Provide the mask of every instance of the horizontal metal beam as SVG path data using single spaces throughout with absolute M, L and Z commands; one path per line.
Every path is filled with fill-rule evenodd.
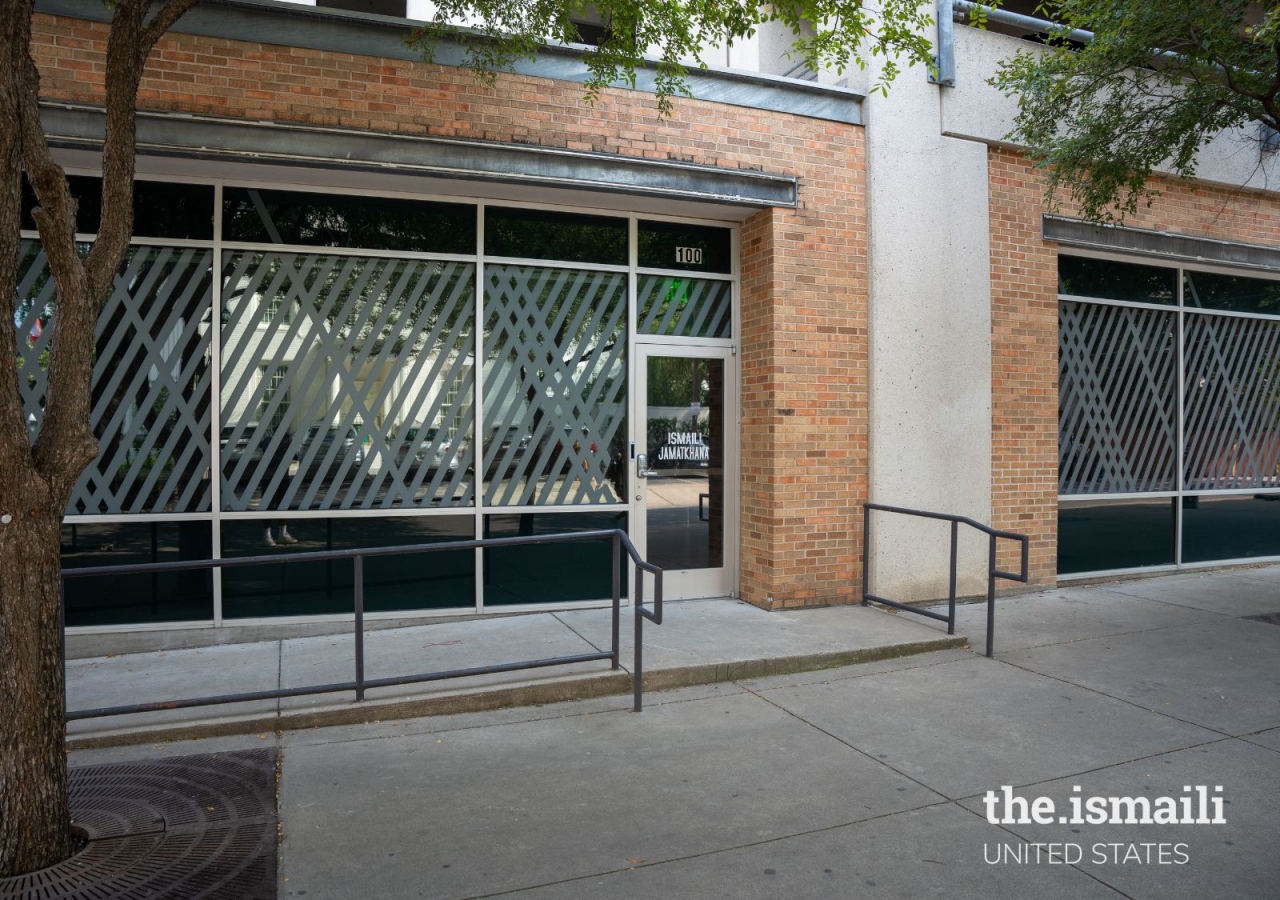
M 971 13 L 978 13 L 988 21 L 1018 28 L 1025 28 L 1032 33 L 1050 34 L 1081 43 L 1091 43 L 1095 36 L 1093 32 L 1083 29 L 1064 31 L 1064 26 L 1051 21 L 965 0 L 950 0 L 956 17 L 967 19 Z
M 796 207 L 797 179 L 793 176 L 515 144 L 424 137 L 154 112 L 138 112 L 138 152 L 143 155 L 211 159 L 307 167 L 425 175 L 435 177 L 504 182 L 695 200 L 754 207 Z M 41 118 L 52 146 L 97 149 L 102 143 L 105 119 L 101 108 L 49 103 L 42 105 Z
M 419 60 L 422 56 L 403 40 L 420 23 L 406 19 L 267 0 L 205 0 L 181 18 L 172 30 L 181 33 L 402 60 Z M 687 86 L 695 99 L 857 125 L 861 123 L 862 94 L 847 88 L 724 68 L 689 69 Z M 514 73 L 583 83 L 590 75 L 584 59 L 592 50 L 585 46 L 545 46 L 533 58 L 515 62 L 511 68 Z M 106 22 L 113 14 L 101 0 L 37 0 L 36 9 L 40 12 Z M 434 62 L 444 65 L 462 65 L 466 53 L 460 42 L 443 41 L 437 49 Z M 657 62 L 649 59 L 636 73 L 635 89 L 651 93 L 656 91 Z
M 1197 262 L 1276 272 L 1280 267 L 1280 248 L 1163 232 L 1126 226 L 1104 225 L 1083 220 L 1045 214 L 1042 221 L 1042 237 L 1064 246 L 1116 251 L 1182 262 Z

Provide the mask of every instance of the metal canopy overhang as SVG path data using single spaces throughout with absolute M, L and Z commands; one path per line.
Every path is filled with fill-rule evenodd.
M 1280 269 L 1280 248 L 1163 232 L 1126 226 L 1105 225 L 1083 220 L 1045 214 L 1042 219 L 1042 238 L 1064 246 L 1114 251 L 1156 257 L 1172 261 L 1221 265 L 1274 272 Z
M 140 155 L 240 161 L 254 163 L 405 174 L 578 189 L 709 202 L 750 208 L 797 207 L 797 179 L 793 176 L 522 145 L 448 139 L 139 111 L 137 118 L 137 148 Z M 73 149 L 98 149 L 102 145 L 105 117 L 100 107 L 45 103 L 40 115 L 51 146 Z

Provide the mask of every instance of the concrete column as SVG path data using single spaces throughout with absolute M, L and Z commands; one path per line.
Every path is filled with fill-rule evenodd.
M 940 87 L 928 83 L 924 69 L 903 71 L 886 97 L 872 93 L 866 103 L 869 216 L 870 388 L 870 498 L 876 502 L 968 516 L 991 522 L 991 327 L 989 278 L 987 153 L 985 145 L 944 137 L 940 129 Z M 905 601 L 946 596 L 950 526 L 878 513 L 872 529 L 872 591 Z M 985 590 L 985 537 L 962 527 L 961 593 Z

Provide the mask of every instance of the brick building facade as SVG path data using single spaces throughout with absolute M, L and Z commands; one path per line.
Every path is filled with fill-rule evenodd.
M 1176 566 L 1213 549 L 1182 554 L 1182 523 L 1200 517 L 1181 424 L 1197 401 L 1179 385 L 1147 383 L 1083 437 L 1068 434 L 1062 398 L 1086 371 L 1099 398 L 1131 375 L 1124 367 L 1100 374 L 1113 345 L 1068 352 L 1065 316 L 1084 300 L 1183 345 L 1213 323 L 1183 311 L 1182 298 L 1081 296 L 1061 271 L 1060 254 L 1134 278 L 1197 280 L 1180 239 L 1201 238 L 1245 249 L 1211 251 L 1203 281 L 1251 253 L 1241 272 L 1265 281 L 1280 225 L 1274 192 L 1167 181 L 1158 203 L 1112 233 L 1081 231 L 1071 208 L 1049 217 L 1032 166 L 1006 144 L 991 90 L 975 77 L 947 89 L 907 74 L 886 99 L 860 86 L 721 70 L 691 73 L 692 98 L 676 97 L 666 118 L 645 83 L 583 100 L 580 50 L 551 48 L 487 86 L 462 67 L 450 45 L 429 65 L 404 44 L 406 21 L 253 0 L 199 6 L 156 46 L 138 98 L 140 203 L 149 203 L 108 332 L 136 316 L 145 351 L 99 348 L 104 361 L 133 380 L 100 381 L 102 455 L 67 512 L 67 565 L 219 556 L 314 549 L 625 527 L 671 575 L 669 596 L 735 596 L 772 610 L 858 601 L 865 559 L 879 591 L 908 599 L 945 593 L 945 540 L 924 526 L 885 523 L 874 546 L 864 547 L 862 507 L 868 500 L 962 514 L 1029 536 L 1031 582 L 1054 584 L 1063 558 L 1062 509 L 1109 510 L 1103 528 L 1146 528 L 1159 545 L 1160 503 L 1172 510 L 1176 548 L 1143 556 L 1138 566 Z M 603 582 L 585 555 L 537 560 L 561 575 L 533 574 L 535 558 L 483 550 L 425 571 L 392 571 L 373 609 L 386 617 L 599 601 Z M 266 579 L 140 585 L 144 599 L 116 607 L 90 596 L 68 599 L 71 625 L 95 626 L 306 619 L 339 611 L 345 586 L 340 576 L 283 565 Z M 87 0 L 42 0 L 33 26 L 48 133 L 68 171 L 92 194 L 109 11 Z M 55 314 L 34 231 L 27 234 L 23 353 L 38 367 L 42 329 Z M 1270 493 L 1277 472 L 1236 468 L 1196 484 Z M 971 73 L 1014 39 L 972 31 L 956 45 Z M 1253 417 L 1253 437 L 1197 425 L 1204 442 L 1266 444 L 1270 426 Z M 962 593 L 985 582 L 985 548 L 962 547 Z M 1101 459 L 1161 472 L 1108 489 Z M 1064 490 L 1066 444 L 1094 479 Z M 1130 566 L 1092 557 L 1068 564 L 1073 573 Z M 1168 367 L 1172 351 L 1136 340 L 1152 365 Z M 42 405 L 35 376 L 27 405 L 35 429 Z M 1109 506 L 1108 491 L 1156 518 Z M 154 217 L 204 217 L 190 227 Z M 1280 545 L 1240 556 L 1280 556 Z

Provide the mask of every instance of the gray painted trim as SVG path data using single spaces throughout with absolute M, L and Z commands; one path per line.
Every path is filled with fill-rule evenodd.
M 796 207 L 798 183 L 794 176 L 520 145 L 399 135 L 140 111 L 137 118 L 138 152 L 145 155 L 232 160 L 271 164 L 420 174 L 441 177 L 541 185 L 706 201 L 752 207 Z M 105 118 L 100 108 L 44 103 L 40 115 L 52 146 L 97 149 L 102 145 Z
M 1209 263 L 1275 272 L 1280 269 L 1280 248 L 1211 239 L 1123 226 L 1102 225 L 1081 220 L 1044 214 L 1042 228 L 1043 238 L 1068 246 L 1119 251 L 1176 261 Z
M 180 33 L 405 60 L 419 60 L 421 55 L 403 41 L 417 23 L 410 20 L 267 0 L 205 0 L 182 18 L 172 30 Z M 861 108 L 864 95 L 850 89 L 725 68 L 689 69 L 687 83 L 695 99 L 856 125 L 862 124 Z M 582 83 L 589 77 L 583 58 L 591 49 L 577 46 L 542 47 L 535 60 L 523 60 L 512 66 L 515 73 Z M 111 11 L 99 0 L 37 0 L 36 8 L 39 12 L 97 21 L 110 21 Z M 442 65 L 459 66 L 464 60 L 464 49 L 457 43 L 441 43 L 434 60 Z M 636 89 L 654 94 L 656 67 L 652 61 L 636 73 Z

